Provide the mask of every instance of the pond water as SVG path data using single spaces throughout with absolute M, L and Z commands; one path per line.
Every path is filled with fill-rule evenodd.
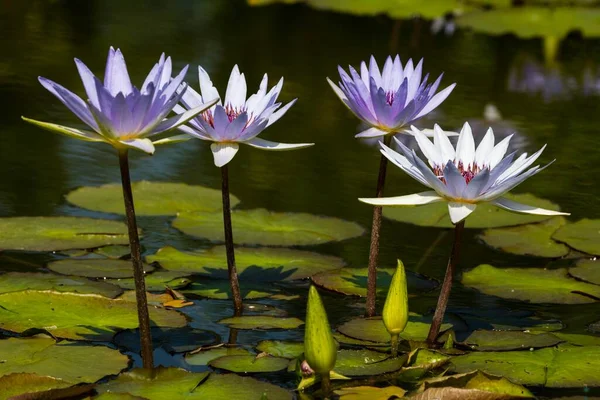
M 493 36 L 458 28 L 452 34 L 432 33 L 430 21 L 418 19 L 394 20 L 386 16 L 361 16 L 318 10 L 300 4 L 251 7 L 241 1 L 221 0 L 128 2 L 115 0 L 2 2 L 0 10 L 2 60 L 0 64 L 0 120 L 0 217 L 69 215 L 119 219 L 114 215 L 86 211 L 67 203 L 64 196 L 77 187 L 120 182 L 116 154 L 110 146 L 85 143 L 46 132 L 21 122 L 20 115 L 72 126 L 76 119 L 36 81 L 39 74 L 83 93 L 73 58 L 80 58 L 96 73 L 101 74 L 109 45 L 123 49 L 133 81 L 139 83 L 163 50 L 172 57 L 177 70 L 189 62 L 188 83 L 197 87 L 196 65 L 201 65 L 209 72 L 216 87 L 224 89 L 232 67 L 237 63 L 248 79 L 249 89 L 253 91 L 266 71 L 273 83 L 281 76 L 286 77 L 280 100 L 300 99 L 282 119 L 263 133 L 265 139 L 287 142 L 315 142 L 315 147 L 292 152 L 263 152 L 244 146 L 230 165 L 230 190 L 243 201 L 239 207 L 310 213 L 352 220 L 369 230 L 373 210 L 356 199 L 374 195 L 379 156 L 375 147 L 353 139 L 362 128 L 327 85 L 326 76 L 337 82 L 337 66 L 357 65 L 372 54 L 382 62 L 388 54 L 399 54 L 402 60 L 425 58 L 425 68 L 433 77 L 444 71 L 443 84 L 457 83 L 456 89 L 440 107 L 419 124 L 430 127 L 435 122 L 447 129 L 458 130 L 464 121 L 473 121 L 479 138 L 484 132 L 484 107 L 491 102 L 500 110 L 503 120 L 492 123 L 499 133 L 518 133 L 521 150 L 531 152 L 548 143 L 540 163 L 556 160 L 548 169 L 519 186 L 515 192 L 526 192 L 550 200 L 572 214 L 568 219 L 600 218 L 600 201 L 597 116 L 600 111 L 600 87 L 581 89 L 586 71 L 597 71 L 600 64 L 600 40 L 584 38 L 576 32 L 561 39 L 553 64 L 565 82 L 548 81 L 530 91 L 517 90 L 514 77 L 528 67 L 545 69 L 544 42 L 541 38 L 519 39 L 513 35 Z M 443 229 L 420 227 L 384 219 L 381 237 L 380 265 L 392 267 L 399 257 L 408 269 L 441 281 L 453 235 Z M 182 182 L 220 188 L 220 175 L 206 143 L 194 140 L 185 144 L 159 148 L 153 157 L 137 154 L 132 157 L 132 180 Z M 457 283 L 452 292 L 448 313 L 456 315 L 474 313 L 492 317 L 517 312 L 562 321 L 566 332 L 588 334 L 587 327 L 599 319 L 599 304 L 573 305 L 530 304 L 486 295 Z M 459 269 L 467 270 L 485 262 L 500 267 L 545 267 L 549 259 L 511 255 L 489 248 L 476 238 L 480 230 L 467 230 Z M 139 224 L 144 231 L 143 246 L 147 255 L 168 244 L 184 251 L 211 247 L 210 241 L 191 238 L 170 227 L 171 217 L 140 217 Z M 198 300 L 194 306 L 182 310 L 191 317 L 193 327 L 213 330 L 226 339 L 228 329 L 215 321 L 232 314 L 228 301 Z M 366 267 L 370 239 L 367 232 L 359 238 L 307 248 L 341 257 L 352 267 Z M 322 292 L 333 327 L 362 313 L 364 300 Z M 0 271 L 40 270 L 55 255 L 11 252 L 0 254 Z M 422 191 L 419 184 L 394 167 L 390 167 L 385 191 L 390 196 Z M 293 302 L 257 301 L 284 309 L 289 315 L 304 318 L 307 282 L 285 289 L 302 297 Z M 263 339 L 302 339 L 303 330 L 285 332 L 239 331 L 238 343 L 252 345 Z M 436 306 L 437 291 L 410 298 L 411 311 L 427 314 Z M 289 387 L 294 387 L 288 376 L 277 374 L 270 380 Z M 547 397 L 580 391 L 541 391 Z M 159 358 L 165 365 L 183 365 L 181 360 Z

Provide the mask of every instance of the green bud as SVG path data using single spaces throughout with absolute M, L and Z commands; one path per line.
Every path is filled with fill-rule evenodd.
M 408 301 L 406 276 L 403 264 L 399 259 L 398 261 L 397 268 L 393 276 L 383 310 L 383 321 L 386 328 L 390 335 L 397 335 L 405 330 L 408 320 L 409 313 L 408 308 Z
M 317 374 L 328 374 L 334 367 L 337 355 L 337 346 L 332 334 L 328 320 L 327 315 L 320 297 L 315 287 L 311 285 L 309 292 L 306 315 L 304 344 L 305 348 L 305 356 L 306 360 L 310 366 Z

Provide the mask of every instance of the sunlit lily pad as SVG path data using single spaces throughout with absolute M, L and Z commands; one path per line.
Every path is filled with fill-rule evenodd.
M 341 389 L 335 390 L 335 394 L 339 395 L 341 400 L 386 400 L 390 398 L 397 398 L 404 397 L 406 391 L 399 387 L 395 386 L 390 386 L 382 388 L 371 386 L 358 386 L 356 387 L 346 387 Z
M 105 297 L 94 295 L 83 295 L 50 291 L 23 291 L 10 293 L 0 294 L 0 328 L 19 333 L 32 328 L 44 329 L 57 337 L 71 339 L 98 341 L 109 341 L 117 330 L 123 329 L 134 328 L 138 326 L 137 308 L 135 303 L 121 300 L 113 300 Z M 151 323 L 159 326 L 180 327 L 186 325 L 186 318 L 178 312 L 159 308 L 151 307 L 150 312 Z
M 71 383 L 88 382 L 94 382 L 108 375 L 117 374 L 128 365 L 128 357 L 115 350 L 102 346 L 81 345 L 81 343 L 65 341 L 57 342 L 53 339 L 46 336 L 36 336 L 25 338 L 11 338 L 0 340 L 0 375 L 6 375 L 16 373 L 32 373 L 42 376 L 46 376 L 64 380 Z
M 210 361 L 211 361 L 224 356 L 243 356 L 250 355 L 249 351 L 243 348 L 237 347 L 230 347 L 223 346 L 191 353 L 185 355 L 185 361 L 190 365 L 197 366 L 201 366 L 208 365 Z
M 181 183 L 139 181 L 132 184 L 132 189 L 135 202 L 135 210 L 137 215 L 175 215 L 180 212 L 189 211 L 198 211 L 209 212 L 221 210 L 222 206 L 222 196 L 221 191 L 200 186 L 194 186 Z M 68 201 L 80 207 L 96 211 L 109 213 L 124 214 L 124 204 L 121 184 L 108 184 L 97 187 L 81 187 L 69 193 L 66 197 Z M 231 194 L 230 199 L 232 208 L 239 203 L 239 199 Z
M 571 344 L 579 346 L 600 346 L 600 336 L 587 335 L 581 334 L 566 333 L 560 332 L 554 332 L 553 335 Z
M 484 293 L 504 298 L 521 300 L 536 303 L 551 303 L 578 304 L 595 302 L 600 296 L 600 286 L 578 281 L 569 276 L 566 268 L 551 269 L 533 268 L 497 268 L 487 264 L 477 266 L 473 270 L 464 272 L 462 278 L 463 285 L 474 288 Z
M 364 234 L 364 229 L 358 224 L 331 217 L 325 217 L 303 213 L 281 213 L 271 212 L 264 209 L 255 209 L 251 210 L 232 210 L 233 240 L 238 244 L 250 244 L 280 246 L 303 245 L 311 245 L 343 240 Z M 222 213 L 214 213 L 180 213 L 173 223 L 173 226 L 188 235 L 218 241 L 224 241 Z
M 377 343 L 388 343 L 390 340 L 390 335 L 386 329 L 380 316 L 371 318 L 358 318 L 350 320 L 337 328 L 338 332 L 350 337 L 362 340 L 365 340 Z M 431 318 L 411 313 L 409 316 L 409 321 L 404 331 L 400 335 L 401 338 L 407 340 L 425 340 L 428 334 L 431 322 Z M 451 328 L 451 324 L 442 324 L 441 331 Z
M 289 360 L 285 358 L 268 356 L 258 358 L 254 355 L 231 355 L 220 357 L 209 362 L 209 365 L 214 368 L 217 368 L 239 373 L 249 373 L 272 372 L 280 371 L 287 368 Z
M 535 334 L 517 331 L 503 331 L 477 330 L 470 334 L 463 342 L 476 350 L 484 351 L 517 350 L 540 348 L 554 346 L 564 341 L 551 333 L 543 333 Z
M 247 400 L 292 400 L 292 393 L 281 387 L 254 379 L 249 377 L 241 377 L 235 374 L 211 374 L 208 379 L 204 383 L 194 390 L 194 394 L 198 393 L 200 395 L 199 399 L 222 400 L 242 399 Z
M 94 281 L 80 277 L 64 276 L 48 273 L 31 273 L 12 272 L 0 275 L 0 293 L 5 293 L 26 290 L 50 290 L 62 292 L 73 292 L 83 294 L 96 294 L 111 298 L 115 298 L 121 294 L 123 290 L 117 286 L 107 283 Z
M 312 281 L 317 285 L 326 289 L 349 295 L 354 295 L 364 297 L 366 296 L 367 276 L 367 268 L 344 268 L 335 270 L 323 272 L 312 276 Z M 410 293 L 432 290 L 438 286 L 438 282 L 419 274 L 414 273 L 410 271 L 406 271 L 408 288 Z M 383 295 L 387 293 L 395 269 L 389 268 L 378 268 L 377 273 L 378 294 Z
M 0 377 L 0 399 L 4 400 L 9 399 L 14 396 L 26 393 L 35 393 L 54 389 L 63 388 L 71 386 L 71 383 L 66 381 L 48 376 L 43 376 L 31 373 L 11 373 L 13 374 L 5 375 Z
M 146 292 L 147 300 L 148 304 L 154 306 L 160 306 L 165 303 L 174 300 L 173 296 L 167 293 L 154 293 Z M 118 299 L 131 302 L 136 302 L 136 295 L 135 290 L 126 290 L 122 295 L 118 297 Z
M 185 276 L 187 274 L 181 272 L 167 271 L 159 271 L 145 275 L 145 280 L 146 290 L 151 291 L 164 291 L 167 286 L 173 289 L 181 289 L 186 287 L 190 284 L 191 280 Z M 128 278 L 124 279 L 109 279 L 107 281 L 123 288 L 131 290 L 135 289 L 135 282 L 133 278 Z
M 575 267 L 569 268 L 568 272 L 572 276 L 578 279 L 583 280 L 600 286 L 600 260 L 594 259 L 595 260 L 585 259 L 577 262 Z
M 403 368 L 397 377 L 398 380 L 406 382 L 417 382 L 422 379 L 425 374 L 430 370 L 446 364 L 450 358 L 448 355 L 435 351 L 424 348 L 418 348 L 409 354 L 408 359 L 407 366 Z
M 114 259 L 118 259 L 130 254 L 130 250 L 129 246 L 117 245 L 112 245 L 110 246 L 104 246 L 94 250 L 94 253 L 109 258 Z
M 277 248 L 251 248 L 239 247 L 235 249 L 236 267 L 241 281 L 259 281 L 264 282 L 301 279 L 309 277 L 319 272 L 343 267 L 345 263 L 341 258 L 305 251 Z M 227 262 L 225 246 L 217 246 L 207 250 L 194 252 L 184 252 L 171 247 L 165 247 L 161 249 L 154 255 L 145 257 L 148 262 L 159 262 L 164 269 L 204 275 L 214 278 L 227 279 Z
M 226 318 L 219 321 L 219 323 L 228 325 L 232 328 L 241 329 L 294 329 L 304 324 L 303 320 L 293 317 L 286 317 L 260 316 L 248 315 L 250 316 L 245 316 Z
M 512 254 L 528 255 L 551 258 L 556 258 L 561 257 L 569 253 L 569 249 L 566 245 L 554 241 L 551 237 L 554 232 L 567 222 L 563 217 L 557 217 L 535 224 L 530 224 L 514 227 L 485 230 L 479 237 L 490 246 Z
M 180 353 L 190 351 L 202 346 L 208 346 L 217 344 L 220 340 L 220 336 L 211 331 L 196 329 L 188 327 L 175 328 L 151 327 L 152 343 L 155 348 L 161 348 L 170 353 Z M 113 342 L 117 345 L 125 348 L 131 351 L 140 352 L 140 342 L 139 329 L 127 330 L 120 332 L 114 337 Z
M 272 340 L 266 340 L 258 343 L 256 348 L 260 351 L 277 357 L 282 357 L 290 359 L 296 358 L 300 356 L 304 351 L 304 344 L 301 342 L 292 342 Z
M 121 222 L 89 218 L 69 217 L 12 217 L 10 218 L 0 218 L 0 249 L 7 249 L 37 251 L 47 251 L 71 249 L 91 248 L 114 244 L 128 244 L 127 226 Z
M 454 227 L 449 219 L 447 202 L 440 202 L 422 206 L 410 207 L 383 207 L 383 215 L 387 218 L 402 222 L 423 226 L 446 228 Z M 550 218 L 549 216 L 534 215 L 513 213 L 494 206 L 489 203 L 483 203 L 478 205 L 475 211 L 466 219 L 465 228 L 493 228 L 519 225 L 543 221 Z M 552 210 L 559 210 L 559 206 L 547 200 L 538 198 L 530 194 L 506 195 L 507 198 L 529 205 Z
M 184 289 L 183 293 L 187 295 L 194 295 L 214 299 L 231 299 L 231 290 L 229 281 L 223 280 L 207 280 L 200 282 L 195 282 Z M 246 282 L 240 275 L 240 291 L 243 299 L 253 300 L 254 299 L 266 298 L 278 292 L 278 290 L 270 286 L 263 284 L 251 282 Z
M 407 356 L 392 358 L 388 354 L 365 349 L 357 350 L 351 350 L 343 349 L 338 351 L 336 363 L 334 369 L 337 373 L 346 376 L 358 376 L 377 375 L 399 370 L 403 367 L 407 360 Z
M 588 387 L 600 386 L 600 376 L 597 372 L 600 368 L 600 346 L 578 346 L 564 345 L 556 348 L 545 348 L 533 351 L 487 352 L 475 352 L 453 358 L 451 362 L 455 372 L 464 372 L 479 369 L 488 373 L 508 377 L 512 382 L 528 385 L 544 385 L 548 387 Z
M 553 238 L 558 241 L 566 243 L 569 246 L 575 249 L 589 254 L 600 255 L 600 219 L 582 219 L 582 220 L 564 226 L 554 233 Z
M 133 269 L 132 262 L 127 260 L 105 259 L 73 259 L 69 258 L 52 262 L 47 265 L 49 269 L 60 274 L 81 276 L 93 278 L 129 278 L 133 276 Z M 145 272 L 150 272 L 154 270 L 154 267 L 150 265 L 144 265 Z

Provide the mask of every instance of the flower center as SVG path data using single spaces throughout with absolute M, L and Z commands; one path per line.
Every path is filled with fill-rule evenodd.
M 233 107 L 231 104 L 227 104 L 224 108 L 226 114 L 230 123 L 234 120 L 241 114 L 247 110 L 244 107 L 238 108 Z M 215 128 L 214 117 L 212 110 L 208 109 L 199 115 L 213 128 Z M 246 123 L 243 129 L 245 129 L 253 122 L 254 118 L 253 114 L 250 114 Z
M 470 164 L 465 167 L 462 162 L 458 162 L 457 168 L 465 180 L 465 183 L 468 184 L 478 174 L 487 167 L 485 165 L 479 166 L 476 163 Z M 443 171 L 444 167 L 442 166 L 435 166 L 433 170 L 434 174 L 446 185 L 446 181 L 444 177 Z
M 393 104 L 395 93 L 391 91 L 390 91 L 386 93 L 386 102 L 391 106 Z

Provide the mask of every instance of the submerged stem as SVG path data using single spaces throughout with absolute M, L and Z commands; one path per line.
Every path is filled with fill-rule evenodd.
M 329 396 L 331 389 L 330 376 L 330 372 L 326 372 L 328 373 L 321 374 L 321 390 L 323 394 L 323 398 L 325 399 Z
M 390 341 L 391 349 L 391 355 L 393 358 L 397 357 L 398 353 L 399 335 L 400 334 L 391 334 L 391 343 Z
M 382 206 L 375 206 L 373 210 L 373 216 L 370 247 L 368 267 L 367 289 L 366 310 L 366 316 L 371 317 L 375 315 L 376 311 L 377 268 L 379 253 L 379 241 L 381 225 L 382 211 Z M 386 174 L 388 159 L 382 154 L 381 156 L 378 176 L 376 197 L 379 198 L 383 196 Z M 384 137 L 384 144 L 389 146 L 391 139 L 391 135 L 389 134 Z
M 454 240 L 446 271 L 439 298 L 437 304 L 430 329 L 427 338 L 427 342 L 429 345 L 433 345 L 439 333 L 444 316 L 452 286 L 453 281 L 454 269 L 459 260 L 460 250 L 460 244 L 465 221 L 464 220 L 455 225 L 454 233 L 455 232 Z
M 141 346 L 141 355 L 144 369 L 153 369 L 153 350 L 150 326 L 150 320 L 147 302 L 143 267 L 141 255 L 141 251 L 134 206 L 129 169 L 128 154 L 128 150 L 119 150 L 119 157 L 123 195 L 127 221 L 133 273 L 135 284 L 136 299 L 139 323 L 139 327 Z
M 238 277 L 235 262 L 235 257 L 231 217 L 231 212 L 229 188 L 228 175 L 228 169 L 227 165 L 221 166 L 222 184 L 222 197 L 224 229 L 225 242 L 228 268 L 228 273 L 234 305 L 234 315 L 238 316 L 242 315 L 243 307 L 241 294 L 239 286 Z

